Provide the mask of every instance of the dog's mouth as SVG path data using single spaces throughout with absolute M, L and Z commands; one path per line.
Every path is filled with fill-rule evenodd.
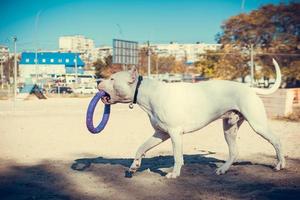
M 105 96 L 102 97 L 101 100 L 104 104 L 111 104 L 111 97 L 110 96 L 107 92 L 103 91 L 105 92 Z

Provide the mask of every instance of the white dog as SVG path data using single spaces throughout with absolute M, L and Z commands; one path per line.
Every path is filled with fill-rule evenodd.
M 171 137 L 173 149 L 175 164 L 172 172 L 167 174 L 167 178 L 177 178 L 180 174 L 181 168 L 184 163 L 182 147 L 182 138 L 183 134 L 196 131 L 202 128 L 211 122 L 219 118 L 223 118 L 223 126 L 225 138 L 229 148 L 229 158 L 223 165 L 216 170 L 217 175 L 224 174 L 237 158 L 238 154 L 236 143 L 236 138 L 238 129 L 245 119 L 253 129 L 253 130 L 273 145 L 277 155 L 278 162 L 274 169 L 279 170 L 285 168 L 285 161 L 280 141 L 271 131 L 268 125 L 266 114 L 263 103 L 256 93 L 263 94 L 268 94 L 272 93 L 278 89 L 281 81 L 281 74 L 277 62 L 273 59 L 276 71 L 276 81 L 272 88 L 266 89 L 250 88 L 243 84 L 230 81 L 215 80 L 196 83 L 164 83 L 159 81 L 148 79 L 142 80 L 135 67 L 129 71 L 124 71 L 113 74 L 110 78 L 102 81 L 98 86 L 98 90 L 103 90 L 109 94 L 111 98 L 103 98 L 102 101 L 107 104 L 122 103 L 137 103 L 148 114 L 151 123 L 155 131 L 154 135 L 145 142 L 138 150 L 129 171 L 133 173 L 140 167 L 142 158 L 146 152 Z

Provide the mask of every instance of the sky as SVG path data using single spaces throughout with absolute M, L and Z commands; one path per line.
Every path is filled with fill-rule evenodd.
M 58 40 L 59 36 L 70 35 L 83 35 L 94 40 L 96 46 L 111 45 L 114 38 L 137 41 L 144 44 L 148 40 L 152 43 L 168 43 L 172 41 L 180 43 L 194 43 L 198 42 L 211 43 L 216 43 L 215 38 L 216 34 L 220 32 L 222 23 L 231 16 L 244 12 L 248 13 L 262 5 L 270 3 L 277 4 L 281 2 L 289 2 L 281 0 L 0 0 L 0 44 L 8 46 L 12 49 L 12 36 L 18 37 L 18 51 L 29 51 L 37 48 L 45 50 L 53 50 L 58 49 Z

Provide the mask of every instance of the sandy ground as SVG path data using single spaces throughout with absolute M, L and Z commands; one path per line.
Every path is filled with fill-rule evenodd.
M 214 170 L 225 161 L 228 153 L 227 147 L 222 132 L 222 124 L 220 119 L 201 130 L 184 136 L 184 157 L 185 163 L 180 177 L 173 180 L 167 180 L 164 176 L 171 168 L 173 164 L 172 150 L 170 140 L 164 143 L 149 152 L 143 161 L 141 169 L 131 178 L 124 178 L 125 171 L 130 165 L 137 149 L 153 132 L 146 114 L 137 106 L 131 111 L 127 105 L 114 105 L 108 125 L 101 134 L 93 135 L 88 132 L 85 126 L 85 114 L 90 98 L 52 98 L 45 100 L 37 100 L 17 101 L 15 105 L 10 101 L 0 101 L 0 199 L 126 199 L 130 200 L 137 199 L 300 199 L 300 124 L 281 121 L 270 120 L 270 125 L 273 131 L 281 138 L 287 157 L 287 169 L 276 173 L 272 168 L 275 161 L 275 153 L 272 146 L 252 131 L 247 123 L 243 124 L 238 134 L 239 160 L 230 169 L 227 174 L 220 176 L 215 175 Z M 99 120 L 102 113 L 103 103 L 97 109 L 95 121 Z

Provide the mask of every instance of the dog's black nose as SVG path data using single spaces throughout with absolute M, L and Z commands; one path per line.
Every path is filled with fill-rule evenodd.
M 97 85 L 99 85 L 101 83 L 102 79 L 101 78 L 97 78 L 96 81 Z

